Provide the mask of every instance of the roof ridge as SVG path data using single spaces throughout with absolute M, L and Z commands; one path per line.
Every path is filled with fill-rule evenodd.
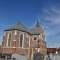
M 26 31 L 28 31 L 27 27 L 25 27 L 22 23 L 18 22 L 14 24 L 9 28 L 5 30 L 5 31 L 17 29 L 20 30 L 28 32 Z
M 18 23 L 25 27 L 27 30 L 27 27 L 22 24 L 22 23 L 18 21 Z

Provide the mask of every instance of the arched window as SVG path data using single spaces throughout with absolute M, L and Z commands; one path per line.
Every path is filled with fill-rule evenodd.
M 10 32 L 8 35 L 8 47 L 10 47 L 11 43 L 11 38 L 12 36 Z
M 23 34 L 22 33 L 20 34 L 19 43 L 20 47 L 23 47 Z

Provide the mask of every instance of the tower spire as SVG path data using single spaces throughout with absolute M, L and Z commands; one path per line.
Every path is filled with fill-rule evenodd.
M 18 23 L 20 23 L 19 20 Z
M 40 27 L 40 23 L 38 19 L 37 22 L 36 27 Z

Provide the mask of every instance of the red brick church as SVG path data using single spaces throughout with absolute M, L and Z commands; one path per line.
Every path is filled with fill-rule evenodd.
M 47 48 L 45 39 L 45 35 L 44 30 L 40 25 L 39 21 L 37 21 L 36 26 L 32 28 L 27 28 L 22 24 L 19 22 L 18 22 L 9 28 L 5 30 L 4 29 L 4 34 L 3 38 L 2 45 L 0 48 L 0 53 L 4 55 L 4 54 L 8 54 L 6 55 L 11 54 L 12 54 L 16 53 L 21 55 L 25 55 L 29 57 L 33 57 L 33 54 L 36 54 L 34 53 L 39 52 L 43 54 L 44 55 L 48 54 L 47 53 Z

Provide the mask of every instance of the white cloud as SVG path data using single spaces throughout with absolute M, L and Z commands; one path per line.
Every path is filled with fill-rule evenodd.
M 51 10 L 56 13 L 59 14 L 60 14 L 60 9 L 56 7 L 52 7 Z
M 52 7 L 53 8 L 45 9 L 44 8 L 44 12 L 43 10 L 44 14 L 45 14 L 47 15 L 43 16 L 45 20 L 49 20 L 54 24 L 60 24 L 60 9 Z
M 52 21 L 50 23 L 43 25 L 47 27 L 46 30 L 46 31 L 50 31 L 50 33 L 53 32 L 57 34 L 59 31 L 60 33 L 60 9 L 50 8 L 52 9 L 46 9 L 42 12 L 45 12 L 43 13 L 47 15 L 42 16 L 44 17 L 42 18 L 47 21 Z M 55 15 L 51 13 L 54 12 L 56 12 Z M 51 11 L 52 11 L 53 12 L 51 12 Z M 48 14 L 46 14 L 46 13 L 47 13 Z M 49 13 L 50 13 L 50 14 L 49 15 Z M 53 27 L 52 28 L 52 26 L 53 26 Z
M 48 23 L 43 23 L 43 24 L 45 27 L 46 37 L 48 44 L 46 45 L 50 45 L 50 47 L 55 46 L 60 46 L 60 9 L 54 6 L 53 8 L 52 6 L 48 8 L 45 8 L 41 11 L 43 11 L 43 15 L 42 18 Z M 52 44 L 52 46 L 51 46 L 50 41 Z M 48 21 L 50 22 L 47 22 Z M 58 40 L 58 41 L 57 42 L 57 40 Z

